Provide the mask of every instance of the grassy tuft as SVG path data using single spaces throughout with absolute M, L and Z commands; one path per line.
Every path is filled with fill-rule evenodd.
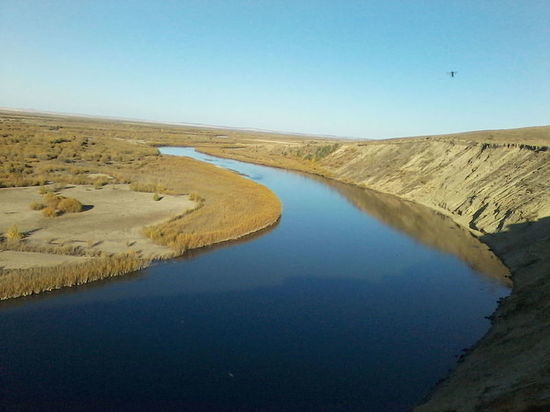
M 30 204 L 30 208 L 33 210 L 41 210 L 45 208 L 47 206 L 41 202 L 34 201 Z
M 6 239 L 10 241 L 19 241 L 23 236 L 20 232 L 17 225 L 13 223 L 13 225 L 9 227 L 5 234 Z
M 61 199 L 57 206 L 58 210 L 64 213 L 77 213 L 82 211 L 83 207 L 83 205 L 77 199 L 71 198 L 64 198 L 62 199 Z
M 49 206 L 42 209 L 42 212 L 43 216 L 51 218 L 56 217 L 60 214 L 59 213 L 54 207 Z

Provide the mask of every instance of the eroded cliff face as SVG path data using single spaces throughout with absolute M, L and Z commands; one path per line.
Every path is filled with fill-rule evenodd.
M 550 406 L 550 127 L 465 133 L 460 135 L 411 138 L 381 141 L 357 142 L 311 141 L 307 143 L 279 144 L 274 142 L 239 146 L 239 150 L 216 149 L 213 154 L 275 166 L 312 172 L 344 182 L 395 195 L 424 205 L 446 214 L 480 238 L 510 268 L 514 284 L 512 295 L 503 300 L 491 318 L 493 323 L 489 332 L 462 356 L 455 371 L 437 387 L 428 401 L 417 408 L 421 411 L 498 411 L 547 410 Z
M 411 141 L 404 142 L 357 145 L 344 145 L 322 161 L 322 165 L 337 179 L 391 193 L 438 209 L 452 215 L 462 224 L 481 233 L 491 233 L 501 231 L 511 224 L 535 221 L 550 214 L 548 183 L 550 179 L 550 154 L 545 147 L 511 147 L 478 143 L 467 143 L 447 141 Z

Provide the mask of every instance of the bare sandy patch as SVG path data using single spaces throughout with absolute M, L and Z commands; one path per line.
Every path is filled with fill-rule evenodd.
M 154 201 L 152 193 L 135 192 L 130 190 L 128 185 L 107 185 L 98 190 L 89 185 L 69 186 L 61 191 L 61 195 L 78 199 L 84 206 L 84 212 L 68 214 L 53 218 L 44 217 L 40 211 L 31 210 L 30 205 L 33 201 L 40 201 L 41 197 L 36 187 L 0 189 L 0 232 L 4 233 L 12 224 L 16 224 L 21 232 L 25 233 L 28 243 L 39 245 L 58 246 L 71 245 L 113 253 L 125 252 L 129 250 L 139 251 L 146 257 L 170 256 L 171 250 L 166 247 L 155 244 L 143 235 L 143 226 L 157 224 L 184 213 L 197 205 L 185 195 L 162 195 L 161 201 Z
M 110 175 L 103 173 L 89 173 L 87 176 L 94 179 L 97 178 L 101 178 L 112 179 L 114 178 Z
M 69 263 L 80 263 L 90 259 L 89 257 L 75 256 L 61 255 L 45 253 L 17 251 L 0 251 L 0 268 L 5 269 L 24 269 L 36 267 L 54 266 Z

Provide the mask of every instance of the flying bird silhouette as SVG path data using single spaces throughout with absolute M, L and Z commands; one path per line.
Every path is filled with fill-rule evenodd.
M 446 73 L 451 76 L 453 78 L 456 76 L 457 72 L 458 71 L 451 71 Z

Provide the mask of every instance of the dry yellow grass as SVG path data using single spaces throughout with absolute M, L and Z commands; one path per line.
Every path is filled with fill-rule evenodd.
M 57 206 L 57 207 L 61 212 L 66 213 L 77 213 L 82 211 L 83 207 L 83 206 L 77 199 L 71 198 L 65 198 L 61 199 Z
M 172 219 L 162 224 L 147 228 L 146 233 L 154 241 L 172 248 L 179 253 L 191 248 L 195 248 L 235 238 L 273 224 L 280 215 L 281 205 L 276 196 L 268 189 L 229 171 L 220 169 L 208 164 L 187 158 L 163 157 L 134 172 L 133 178 L 152 179 L 172 191 L 190 193 L 192 200 L 199 200 L 199 206 L 192 212 Z
M 281 212 L 281 204 L 274 194 L 266 188 L 234 173 L 190 159 L 160 156 L 154 145 L 162 144 L 162 140 L 212 139 L 211 130 L 205 133 L 201 129 L 183 128 L 145 124 L 7 112 L 0 113 L 0 187 L 11 187 L 39 185 L 45 207 L 38 203 L 30 206 L 49 216 L 55 216 L 62 212 L 76 211 L 76 207 L 64 205 L 68 200 L 57 194 L 50 184 L 93 184 L 98 190 L 108 183 L 131 183 L 134 190 L 177 195 L 188 194 L 198 205 L 191 213 L 187 212 L 144 230 L 154 242 L 170 247 L 175 255 L 186 250 L 240 237 L 275 223 Z M 63 267 L 4 271 L 0 275 L 0 298 L 12 297 L 86 282 L 131 271 L 148 263 L 137 257 L 133 257 L 130 264 L 122 264 L 130 259 L 114 257 L 93 258 L 90 262 L 69 268 Z M 11 245 L 10 249 L 48 249 L 47 245 L 26 245 L 24 238 L 17 246 Z M 0 247 L 8 248 L 5 241 Z
M 93 281 L 124 274 L 141 269 L 147 266 L 149 262 L 132 253 L 126 253 L 113 256 L 102 257 L 87 261 L 81 264 L 62 265 L 51 267 L 8 270 L 0 270 L 0 300 L 40 293 L 65 287 L 79 285 Z

